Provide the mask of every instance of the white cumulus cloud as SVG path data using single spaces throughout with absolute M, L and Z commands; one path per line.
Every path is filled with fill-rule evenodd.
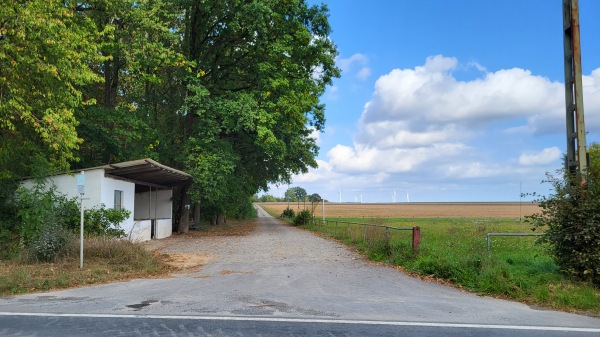
M 557 147 L 544 148 L 541 152 L 535 153 L 527 153 L 521 154 L 518 160 L 519 164 L 526 166 L 541 165 L 546 165 L 551 163 L 559 159 L 562 155 L 561 150 Z
M 390 133 L 403 132 L 418 133 L 423 137 L 430 133 L 433 139 L 438 139 L 443 134 L 450 141 L 458 138 L 462 138 L 476 130 L 496 122 L 517 119 L 521 119 L 529 124 L 531 129 L 538 130 L 538 116 L 542 116 L 556 118 L 564 109 L 564 86 L 560 83 L 551 81 L 544 77 L 532 75 L 530 71 L 517 68 L 488 73 L 484 77 L 469 81 L 458 81 L 452 74 L 458 63 L 456 59 L 438 55 L 427 58 L 425 65 L 409 69 L 395 69 L 377 80 L 372 98 L 366 105 L 360 120 L 359 142 L 389 143 Z M 403 128 L 390 130 L 389 123 L 402 124 Z M 397 146 L 403 146 L 406 139 L 396 137 L 398 141 Z

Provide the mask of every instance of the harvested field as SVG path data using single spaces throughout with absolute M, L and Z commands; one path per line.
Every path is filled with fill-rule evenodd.
M 413 217 L 422 218 L 517 218 L 542 211 L 537 203 L 525 202 L 521 203 L 517 202 L 450 202 L 428 203 L 331 203 L 325 202 L 325 217 L 360 218 L 409 218 Z M 272 203 L 258 203 L 262 207 L 273 214 L 279 215 L 287 208 L 288 202 L 274 202 Z M 315 215 L 320 217 L 322 213 L 322 207 L 320 203 L 315 209 Z M 298 211 L 298 203 L 290 203 L 291 210 Z M 300 210 L 304 209 L 304 205 L 300 203 Z M 310 209 L 310 203 L 306 203 L 306 208 Z

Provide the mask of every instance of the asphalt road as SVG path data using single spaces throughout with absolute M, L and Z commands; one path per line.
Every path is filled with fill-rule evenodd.
M 478 336 L 495 337 L 512 337 L 516 336 L 535 337 L 583 337 L 599 335 L 598 329 L 549 328 L 525 326 L 502 326 L 463 324 L 358 321 L 336 320 L 230 317 L 188 317 L 121 315 L 81 315 L 34 315 L 0 316 L 0 336 L 10 336 L 19 337 L 30 336 L 59 337 L 82 336 L 207 336 L 215 337 L 236 336 L 278 337 L 285 336 L 327 336 L 362 337 L 367 336 L 426 337 L 451 336 L 470 337 Z
M 301 230 L 284 225 L 260 211 L 262 223 L 248 236 L 203 238 L 182 243 L 175 238 L 160 240 L 164 252 L 183 252 L 206 254 L 210 258 L 205 266 L 170 278 L 139 280 L 45 293 L 0 298 L 0 336 L 143 336 L 147 335 L 192 336 L 533 336 L 600 336 L 600 319 L 529 307 L 525 304 L 475 295 L 452 288 L 412 278 L 394 269 L 364 261 L 360 256 L 341 245 Z

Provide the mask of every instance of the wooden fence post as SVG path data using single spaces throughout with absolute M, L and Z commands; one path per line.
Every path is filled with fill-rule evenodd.
M 420 250 L 420 228 L 419 226 L 418 226 L 413 227 L 412 235 L 413 233 L 412 242 L 412 248 L 414 253 L 418 253 Z

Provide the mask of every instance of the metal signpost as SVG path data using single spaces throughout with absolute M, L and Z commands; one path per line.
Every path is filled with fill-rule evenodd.
M 83 268 L 83 253 L 84 231 L 84 213 L 83 202 L 84 198 L 83 197 L 85 193 L 85 176 L 82 170 L 77 176 L 77 183 L 78 191 L 80 195 L 80 268 Z

